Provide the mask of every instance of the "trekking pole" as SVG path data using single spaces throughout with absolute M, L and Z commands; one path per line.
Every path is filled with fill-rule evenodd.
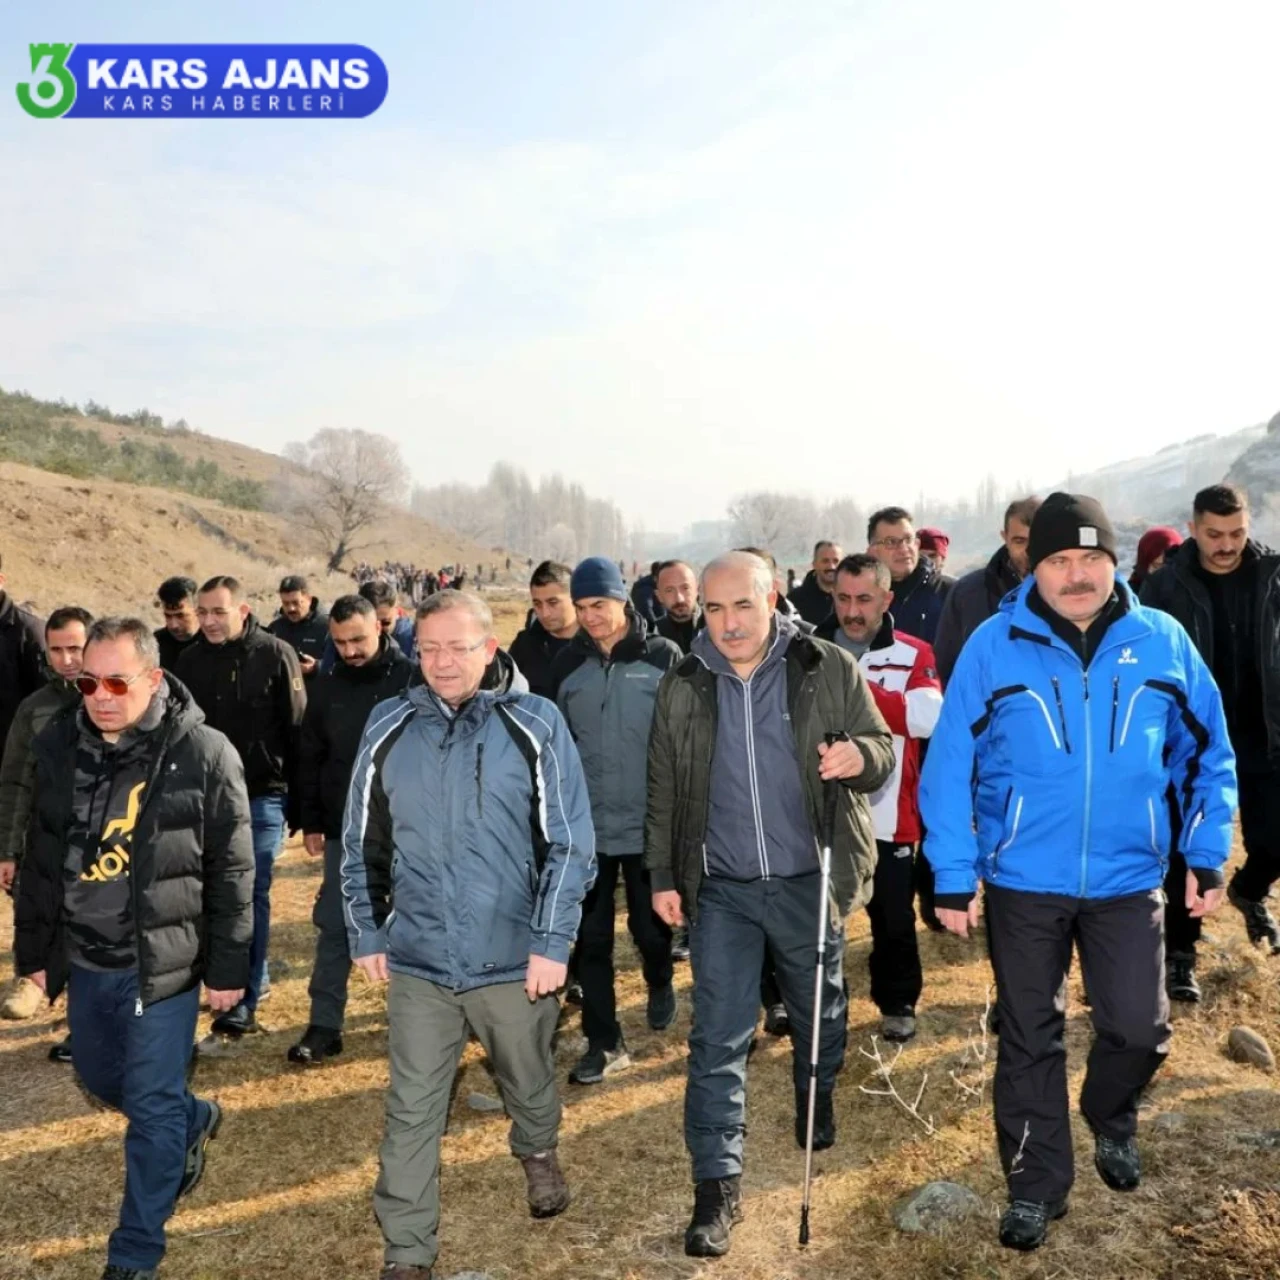
M 804 1182 L 799 1233 L 799 1246 L 807 1246 L 810 1238 L 809 1221 L 812 1177 L 813 1145 L 818 1076 L 822 990 L 824 976 L 832 850 L 839 783 L 833 780 L 823 783 L 823 803 L 820 860 L 820 897 L 809 1070 L 809 1084 L 806 1129 Z M 825 734 L 828 747 L 839 741 L 848 741 L 848 735 L 842 732 Z

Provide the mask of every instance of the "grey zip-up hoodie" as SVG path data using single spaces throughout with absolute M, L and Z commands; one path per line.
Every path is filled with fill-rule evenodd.
M 793 877 L 819 870 L 819 858 L 806 803 L 799 758 L 789 712 L 785 653 L 798 628 L 788 617 L 775 615 L 769 647 L 762 662 L 744 682 L 704 630 L 695 637 L 691 652 L 715 675 L 719 726 L 711 765 L 704 865 L 704 873 L 741 881 Z

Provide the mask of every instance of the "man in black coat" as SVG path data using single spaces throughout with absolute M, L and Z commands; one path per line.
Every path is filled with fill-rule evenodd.
M 225 736 L 208 727 L 182 684 L 163 675 L 152 630 L 141 619 L 100 619 L 89 631 L 79 684 L 84 709 L 55 718 L 36 738 L 36 783 L 31 835 L 19 882 L 14 946 L 19 970 L 53 997 L 69 985 L 68 1017 L 74 1066 L 90 1093 L 128 1118 L 125 1146 L 126 1185 L 117 1228 L 109 1239 L 106 1275 L 114 1280 L 152 1278 L 165 1250 L 165 1226 L 177 1199 L 191 1191 L 203 1175 L 205 1148 L 222 1120 L 219 1105 L 192 1095 L 185 1082 L 203 982 L 214 1012 L 235 1007 L 249 978 L 253 867 L 249 804 L 239 759 Z
M 893 616 L 895 629 L 930 645 L 934 643 L 945 600 L 954 582 L 936 567 L 932 561 L 922 556 L 912 514 L 903 507 L 889 506 L 873 513 L 868 522 L 868 552 L 889 567 L 894 598 Z
M 1032 520 L 1042 501 L 1032 496 L 1011 503 L 1005 513 L 1001 535 L 1002 544 L 985 567 L 973 571 L 960 578 L 947 594 L 937 628 L 934 649 L 940 678 L 945 685 L 965 643 L 979 625 L 994 614 L 1004 596 L 1019 586 L 1028 572 L 1027 551 Z
M 256 1009 L 268 988 L 267 963 L 273 866 L 286 828 L 297 830 L 296 791 L 298 733 L 306 703 L 304 681 L 294 649 L 263 629 L 251 612 L 238 579 L 221 575 L 205 582 L 197 594 L 201 636 L 179 659 L 178 674 L 211 725 L 227 735 L 242 759 L 253 819 L 254 869 L 254 933 L 250 976 L 243 1002 L 214 1020 L 211 1036 L 201 1046 L 202 1052 L 214 1052 L 256 1028 Z
M 661 562 L 657 574 L 658 598 L 666 614 L 657 623 L 657 634 L 672 641 L 684 655 L 688 654 L 696 634 L 704 625 L 700 610 L 697 578 L 691 566 L 679 559 Z
M 318 597 L 312 595 L 306 578 L 300 575 L 289 575 L 281 580 L 279 587 L 280 613 L 268 626 L 268 631 L 293 647 L 298 656 L 303 675 L 309 681 L 316 673 L 329 636 L 327 615 L 321 607 Z
M 185 650 L 195 643 L 200 633 L 197 611 L 197 585 L 193 578 L 183 576 L 175 576 L 164 580 L 157 591 L 158 602 L 164 616 L 164 626 L 153 633 L 158 643 L 161 667 L 169 674 L 176 674 L 178 661 Z
M 0 745 L 5 740 L 18 706 L 25 698 L 42 687 L 46 679 L 43 658 L 43 621 L 17 605 L 5 590 L 5 576 L 0 572 Z
M 390 637 L 381 633 L 373 604 L 360 595 L 347 595 L 334 602 L 327 624 L 339 660 L 333 670 L 312 680 L 301 730 L 298 788 L 300 817 L 307 854 L 323 858 L 323 882 L 314 906 L 313 921 L 318 931 L 310 989 L 310 1022 L 302 1038 L 288 1050 L 289 1061 L 311 1067 L 340 1052 L 351 963 L 340 882 L 341 836 L 345 798 L 366 722 L 376 704 L 405 690 L 416 670 Z
M 839 545 L 829 540 L 819 540 L 814 547 L 812 567 L 800 585 L 790 592 L 788 599 L 804 622 L 816 626 L 826 620 L 833 611 L 833 593 L 835 588 L 837 567 L 843 558 L 843 551 Z
M 531 692 L 543 697 L 553 698 L 554 692 L 551 676 L 552 663 L 578 632 L 579 626 L 570 591 L 571 569 L 566 565 L 546 559 L 534 569 L 530 581 L 530 593 L 534 617 L 515 638 L 510 647 L 510 656 L 527 681 Z

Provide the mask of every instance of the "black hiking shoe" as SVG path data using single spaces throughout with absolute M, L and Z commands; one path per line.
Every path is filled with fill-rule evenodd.
M 214 1035 L 225 1036 L 237 1039 L 244 1035 L 257 1032 L 258 1028 L 255 1012 L 250 1009 L 242 1002 L 229 1011 L 214 1018 L 210 1030 Z
M 742 1220 L 740 1177 L 704 1180 L 696 1183 L 694 1212 L 691 1221 L 685 1232 L 685 1254 L 692 1257 L 719 1257 L 729 1252 L 731 1228 Z
M 1098 1135 L 1095 1140 L 1095 1167 L 1107 1186 L 1116 1191 L 1127 1192 L 1137 1188 L 1141 1179 L 1141 1163 L 1136 1141 L 1132 1138 L 1118 1141 Z
M 914 1006 L 903 1005 L 882 1012 L 881 1033 L 886 1041 L 894 1043 L 906 1043 L 915 1037 L 917 1028 Z
M 620 1037 L 615 1048 L 606 1048 L 601 1045 L 590 1045 L 571 1070 L 568 1079 L 571 1084 L 590 1085 L 601 1083 L 606 1077 L 631 1066 L 631 1060 L 625 1043 Z
M 49 1061 L 54 1063 L 67 1064 L 72 1062 L 71 1036 L 66 1036 L 50 1048 L 47 1055 Z
M 581 1008 L 584 998 L 581 984 L 575 981 L 571 981 L 567 986 L 565 990 L 564 1003 L 570 1005 Z
M 312 1024 L 308 1026 L 302 1038 L 288 1050 L 287 1059 L 293 1063 L 309 1067 L 321 1065 L 326 1059 L 341 1054 L 343 1045 L 341 1033 L 333 1029 Z
M 783 1037 L 790 1034 L 790 1020 L 785 1004 L 780 1002 L 769 1006 L 765 1009 L 764 1028 L 770 1036 Z
M 177 1198 L 181 1198 L 194 1190 L 203 1177 L 207 1143 L 216 1137 L 222 1121 L 222 1110 L 218 1103 L 212 1100 L 207 1100 L 210 1111 L 208 1119 L 192 1145 L 187 1149 L 184 1173 L 177 1192 Z
M 1012 1200 L 1001 1217 L 999 1236 L 1000 1242 L 1004 1247 L 1026 1252 L 1036 1249 L 1044 1242 L 1049 1222 L 1063 1218 L 1067 1212 L 1067 1200 L 1046 1202 L 1023 1200 Z
M 677 1000 L 672 984 L 668 982 L 665 986 L 649 988 L 647 1007 L 647 1021 L 650 1028 L 656 1031 L 661 1031 L 670 1028 L 676 1020 L 678 1012 Z
M 690 948 L 687 927 L 681 927 L 674 930 L 671 951 L 672 961 L 681 962 L 688 961 L 690 957 Z
M 1227 895 L 1229 902 L 1239 910 L 1244 918 L 1247 934 L 1251 943 L 1256 946 L 1262 945 L 1269 949 L 1271 954 L 1280 954 L 1280 927 L 1264 901 L 1256 901 L 1240 896 L 1233 883 L 1228 886 Z
M 1170 1000 L 1187 1003 L 1199 1003 L 1202 997 L 1202 992 L 1197 980 L 1195 971 L 1196 959 L 1194 952 L 1188 953 L 1170 952 L 1166 961 L 1166 991 Z
M 567 1208 L 571 1200 L 570 1192 L 559 1165 L 556 1150 L 552 1148 L 544 1152 L 519 1158 L 526 1176 L 528 1202 L 531 1216 L 536 1219 L 545 1219 L 559 1215 Z
M 834 1117 L 832 1092 L 819 1089 L 816 1098 L 814 1123 L 813 1148 L 814 1152 L 826 1150 L 834 1146 L 836 1139 L 836 1127 Z M 795 1136 L 797 1144 L 802 1150 L 805 1146 L 807 1130 L 808 1089 L 796 1088 Z
M 156 1280 L 157 1272 L 153 1269 L 135 1269 L 109 1264 L 105 1269 L 100 1280 Z

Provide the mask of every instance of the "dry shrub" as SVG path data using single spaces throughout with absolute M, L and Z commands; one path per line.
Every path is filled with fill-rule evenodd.
M 1280 1276 L 1280 1191 L 1274 1188 L 1229 1189 L 1223 1193 L 1217 1217 L 1207 1223 L 1175 1227 L 1173 1233 L 1178 1243 L 1194 1257 L 1194 1265 L 1184 1274 L 1197 1276 L 1197 1280 L 1258 1280 L 1262 1277 Z

